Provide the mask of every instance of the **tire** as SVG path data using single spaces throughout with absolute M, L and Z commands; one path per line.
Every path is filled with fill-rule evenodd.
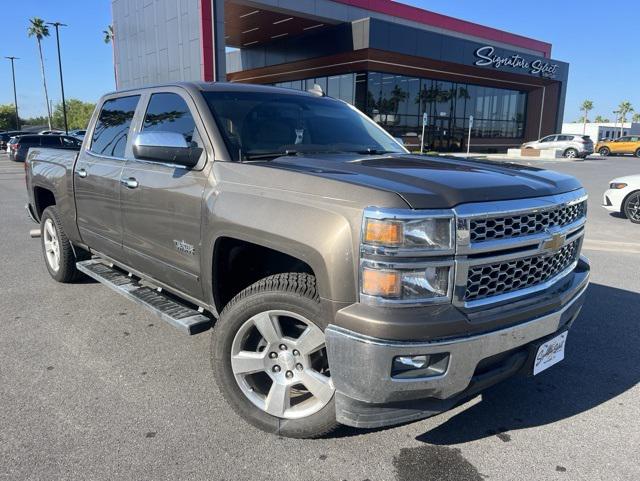
M 567 148 L 569 149 L 566 149 L 563 155 L 565 158 L 574 159 L 578 158 L 579 153 L 576 149 L 572 148 Z
M 603 147 L 599 149 L 598 153 L 602 156 L 606 157 L 611 155 L 611 153 L 610 149 L 606 147 Z
M 623 204 L 623 212 L 626 217 L 633 223 L 640 224 L 640 191 L 635 191 L 628 195 L 625 200 Z
M 82 277 L 82 273 L 75 266 L 77 259 L 71 244 L 65 233 L 56 206 L 50 206 L 45 209 L 41 217 L 41 242 L 45 264 L 52 278 L 61 283 L 70 283 L 75 281 Z
M 639 158 L 640 158 L 640 148 L 638 148 L 635 152 L 635 156 Z
M 324 344 L 324 327 L 315 277 L 308 274 L 289 273 L 270 276 L 259 281 L 238 294 L 224 309 L 217 322 L 212 336 L 211 359 L 217 385 L 226 400 L 239 416 L 254 426 L 264 431 L 292 438 L 317 438 L 330 433 L 339 425 L 336 420 L 334 388 L 328 375 L 328 366 Z M 251 362 L 256 363 L 246 367 L 237 360 L 247 359 L 247 351 L 251 351 Z M 269 402 L 269 399 L 286 399 L 284 403 Z M 296 404 L 290 403 L 291 398 L 296 400 Z M 276 395 L 284 392 L 284 397 Z

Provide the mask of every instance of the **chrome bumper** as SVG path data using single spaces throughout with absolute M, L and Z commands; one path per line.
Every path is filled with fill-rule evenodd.
M 485 359 L 526 345 L 556 332 L 568 322 L 567 317 L 574 320 L 581 307 L 589 277 L 587 273 L 574 289 L 570 300 L 558 310 L 544 316 L 504 329 L 484 334 L 435 342 L 404 342 L 384 340 L 368 337 L 331 324 L 325 331 L 332 380 L 338 393 L 353 400 L 365 403 L 381 404 L 412 399 L 430 398 L 444 400 L 463 392 L 470 384 L 479 363 Z M 392 361 L 396 356 L 430 355 L 449 353 L 449 362 L 444 374 L 416 379 L 398 379 L 391 376 Z

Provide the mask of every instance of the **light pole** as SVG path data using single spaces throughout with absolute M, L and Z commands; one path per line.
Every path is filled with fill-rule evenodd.
M 68 134 L 68 127 L 67 118 L 65 97 L 64 90 L 63 77 L 61 59 L 60 43 L 59 36 L 59 27 L 68 25 L 58 22 L 47 22 L 47 24 L 55 27 L 56 34 L 57 48 L 58 58 L 61 89 L 62 105 L 64 125 L 65 133 Z
M 20 130 L 20 126 L 18 110 L 17 97 L 16 89 L 15 72 L 14 61 L 20 58 L 12 56 L 8 56 L 4 58 L 11 60 L 12 75 L 13 81 L 14 99 L 16 130 L 18 131 Z

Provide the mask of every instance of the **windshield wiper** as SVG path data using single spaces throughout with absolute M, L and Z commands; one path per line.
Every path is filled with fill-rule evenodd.
M 294 156 L 298 154 L 298 151 L 294 150 L 287 150 L 283 152 L 259 152 L 253 153 L 249 152 L 244 155 L 245 160 L 271 160 L 279 157 L 288 156 Z
M 366 148 L 368 149 L 358 150 L 354 152 L 359 154 L 374 155 L 380 155 L 394 153 L 401 153 L 401 152 L 372 148 Z

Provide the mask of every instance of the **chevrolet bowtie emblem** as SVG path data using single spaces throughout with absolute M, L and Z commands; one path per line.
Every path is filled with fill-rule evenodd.
M 557 251 L 563 246 L 566 238 L 565 234 L 557 233 L 553 233 L 550 238 L 546 239 L 542 242 L 541 248 L 545 250 Z

